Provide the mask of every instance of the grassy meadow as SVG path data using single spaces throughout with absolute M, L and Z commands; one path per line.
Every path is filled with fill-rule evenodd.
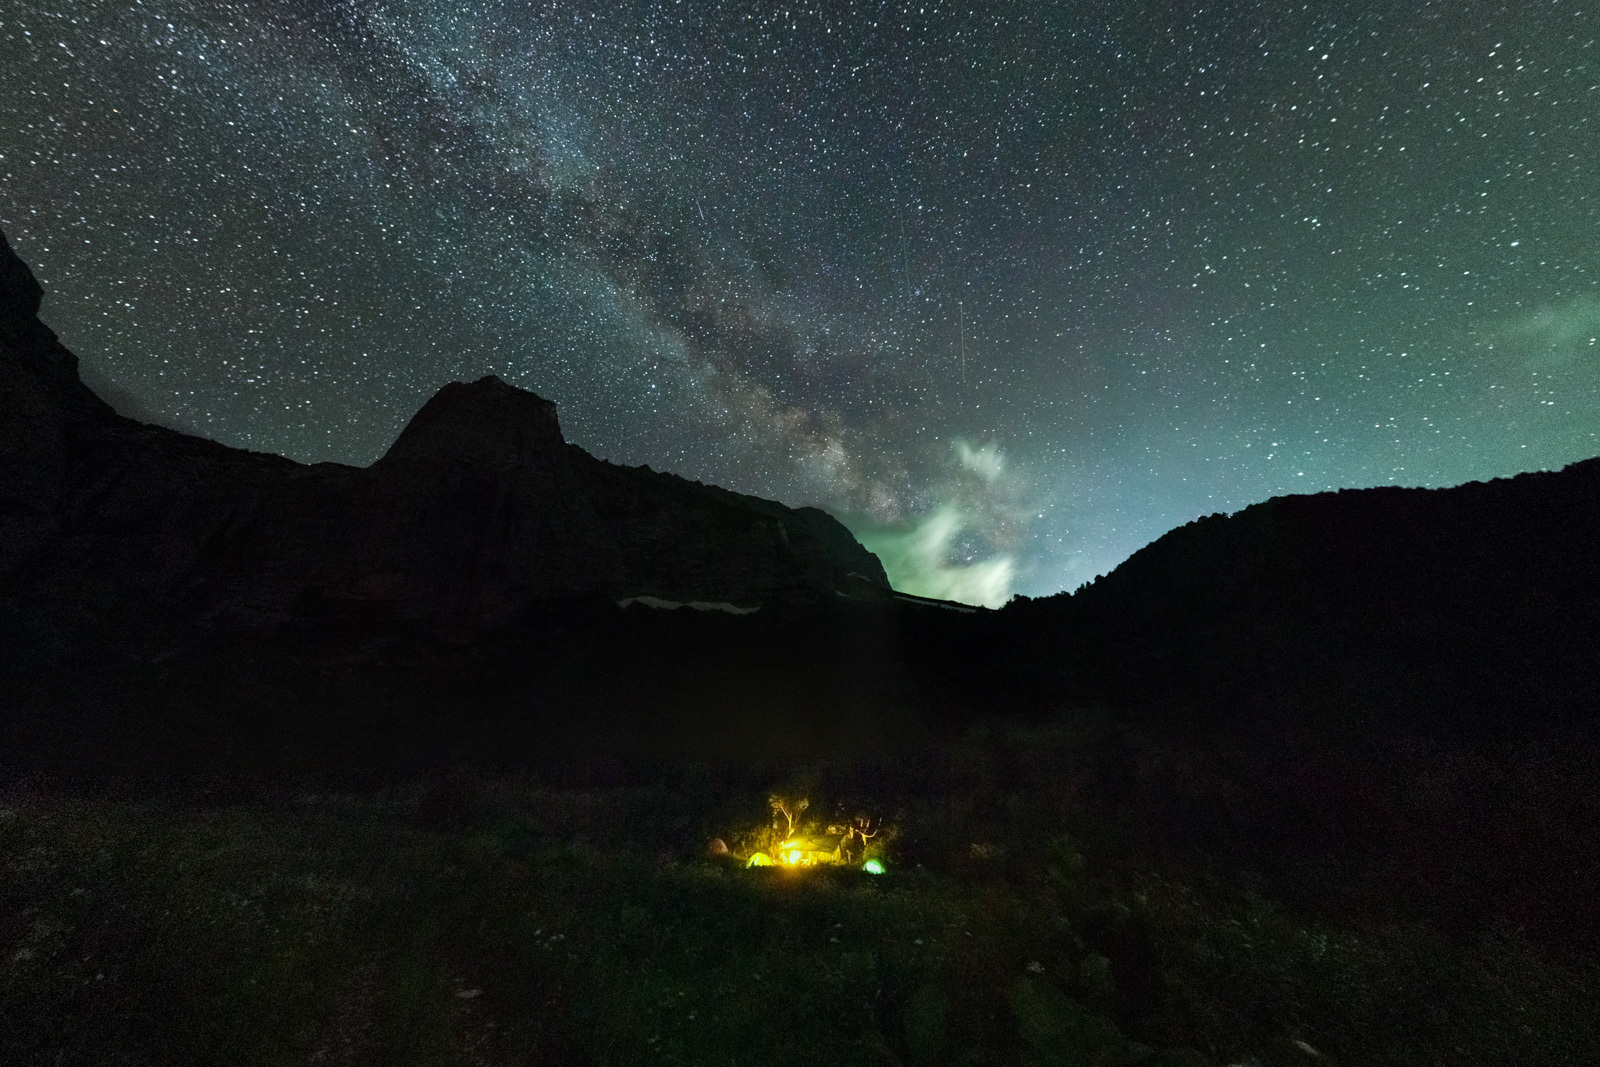
M 780 780 L 687 766 L 599 788 L 562 787 L 532 776 L 449 775 L 352 792 L 272 788 L 176 797 L 72 795 L 19 785 L 0 802 L 0 1064 L 693 1064 L 774 1067 L 790 1064 L 1576 1064 L 1600 1062 L 1600 975 L 1593 953 L 1509 920 L 1443 923 L 1431 906 L 1365 906 L 1358 860 L 1332 850 L 1314 893 L 1302 865 L 1284 874 L 1201 827 L 1152 837 L 1154 774 L 1121 785 L 1105 739 L 1059 724 L 993 728 L 891 760 L 810 765 Z M 810 796 L 813 812 L 868 810 L 884 823 L 885 876 L 848 869 L 746 869 L 736 854 L 768 826 L 767 786 Z M 1177 772 L 1195 813 L 1231 791 L 1219 764 Z M 710 854 L 715 837 L 733 844 L 735 856 Z

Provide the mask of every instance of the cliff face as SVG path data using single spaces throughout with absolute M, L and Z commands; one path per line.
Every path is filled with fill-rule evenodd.
M 252 629 L 277 627 L 300 616 L 394 618 L 468 631 L 503 625 L 536 600 L 579 595 L 758 604 L 888 587 L 881 563 L 830 516 L 596 459 L 562 439 L 554 404 L 493 378 L 447 385 L 420 410 L 384 457 L 365 470 L 334 464 L 302 465 L 121 418 L 80 382 L 74 358 L 38 319 L 41 287 L 0 235 L 0 597 L 78 598 L 87 609 L 109 600 Z

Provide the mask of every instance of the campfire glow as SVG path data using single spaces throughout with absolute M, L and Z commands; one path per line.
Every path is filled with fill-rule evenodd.
M 857 867 L 869 873 L 882 874 L 886 869 L 877 854 L 881 850 L 881 843 L 872 843 L 882 830 L 870 816 L 861 815 L 829 825 L 816 820 L 804 820 L 803 815 L 811 806 L 808 798 L 791 799 L 774 795 L 768 799 L 773 818 L 770 826 L 745 838 L 748 853 L 744 864 L 747 868 L 774 866 L 786 868 L 805 868 L 831 866 Z

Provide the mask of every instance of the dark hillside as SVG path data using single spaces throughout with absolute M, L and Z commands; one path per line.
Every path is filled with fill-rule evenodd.
M 1002 613 L 1009 638 L 1037 659 L 1043 685 L 1063 687 L 1080 697 L 1127 705 L 1174 699 L 1212 716 L 1240 712 L 1292 717 L 1299 708 L 1332 715 L 1461 728 L 1594 715 L 1600 698 L 1600 459 L 1566 468 L 1440 490 L 1382 488 L 1273 499 L 1233 515 L 1203 518 L 1162 536 L 1111 573 L 1073 594 L 1013 605 Z
M 208 776 L 328 775 L 374 779 L 465 762 L 503 768 L 636 764 L 648 758 L 801 759 L 909 735 L 912 706 L 923 716 L 950 703 L 909 694 L 924 681 L 902 667 L 922 630 L 951 630 L 962 617 L 895 601 L 879 562 L 832 516 L 595 458 L 563 440 L 553 403 L 493 378 L 447 385 L 421 408 L 384 457 L 366 469 L 256 454 L 118 416 L 78 380 L 76 359 L 38 318 L 40 285 L 0 239 L 0 741 L 0 773 L 74 783 L 178 783 Z M 903 641 L 903 618 L 927 615 Z
M 169 622 L 265 633 L 318 618 L 415 624 L 459 638 L 508 625 L 537 601 L 585 596 L 727 603 L 743 608 L 851 594 L 888 595 L 881 564 L 830 516 L 600 461 L 563 441 L 554 404 L 493 378 L 447 385 L 420 410 L 385 456 L 366 470 L 326 463 L 308 467 L 121 418 L 80 383 L 74 358 L 36 317 L 42 292 L 25 265 L 0 238 L 0 596 L 22 610 L 47 610 L 69 628 L 73 609 L 86 627 L 127 608 Z

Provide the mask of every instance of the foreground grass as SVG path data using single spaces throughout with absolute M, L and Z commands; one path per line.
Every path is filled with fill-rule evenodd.
M 1308 923 L 1250 893 L 1153 869 L 1105 872 L 1064 833 L 1042 837 L 1031 809 L 1023 835 L 957 843 L 967 862 L 901 866 L 881 880 L 851 870 L 792 875 L 702 859 L 706 817 L 691 798 L 658 790 L 550 791 L 505 782 L 474 785 L 461 796 L 315 797 L 212 809 L 19 795 L 0 802 L 0 1062 L 216 1064 L 1031 1064 L 1600 1063 L 1593 1011 L 1600 989 L 1593 966 L 1538 950 L 1505 932 L 1449 941 L 1423 925 L 1351 930 Z M 966 825 L 932 821 L 919 833 L 957 835 Z

